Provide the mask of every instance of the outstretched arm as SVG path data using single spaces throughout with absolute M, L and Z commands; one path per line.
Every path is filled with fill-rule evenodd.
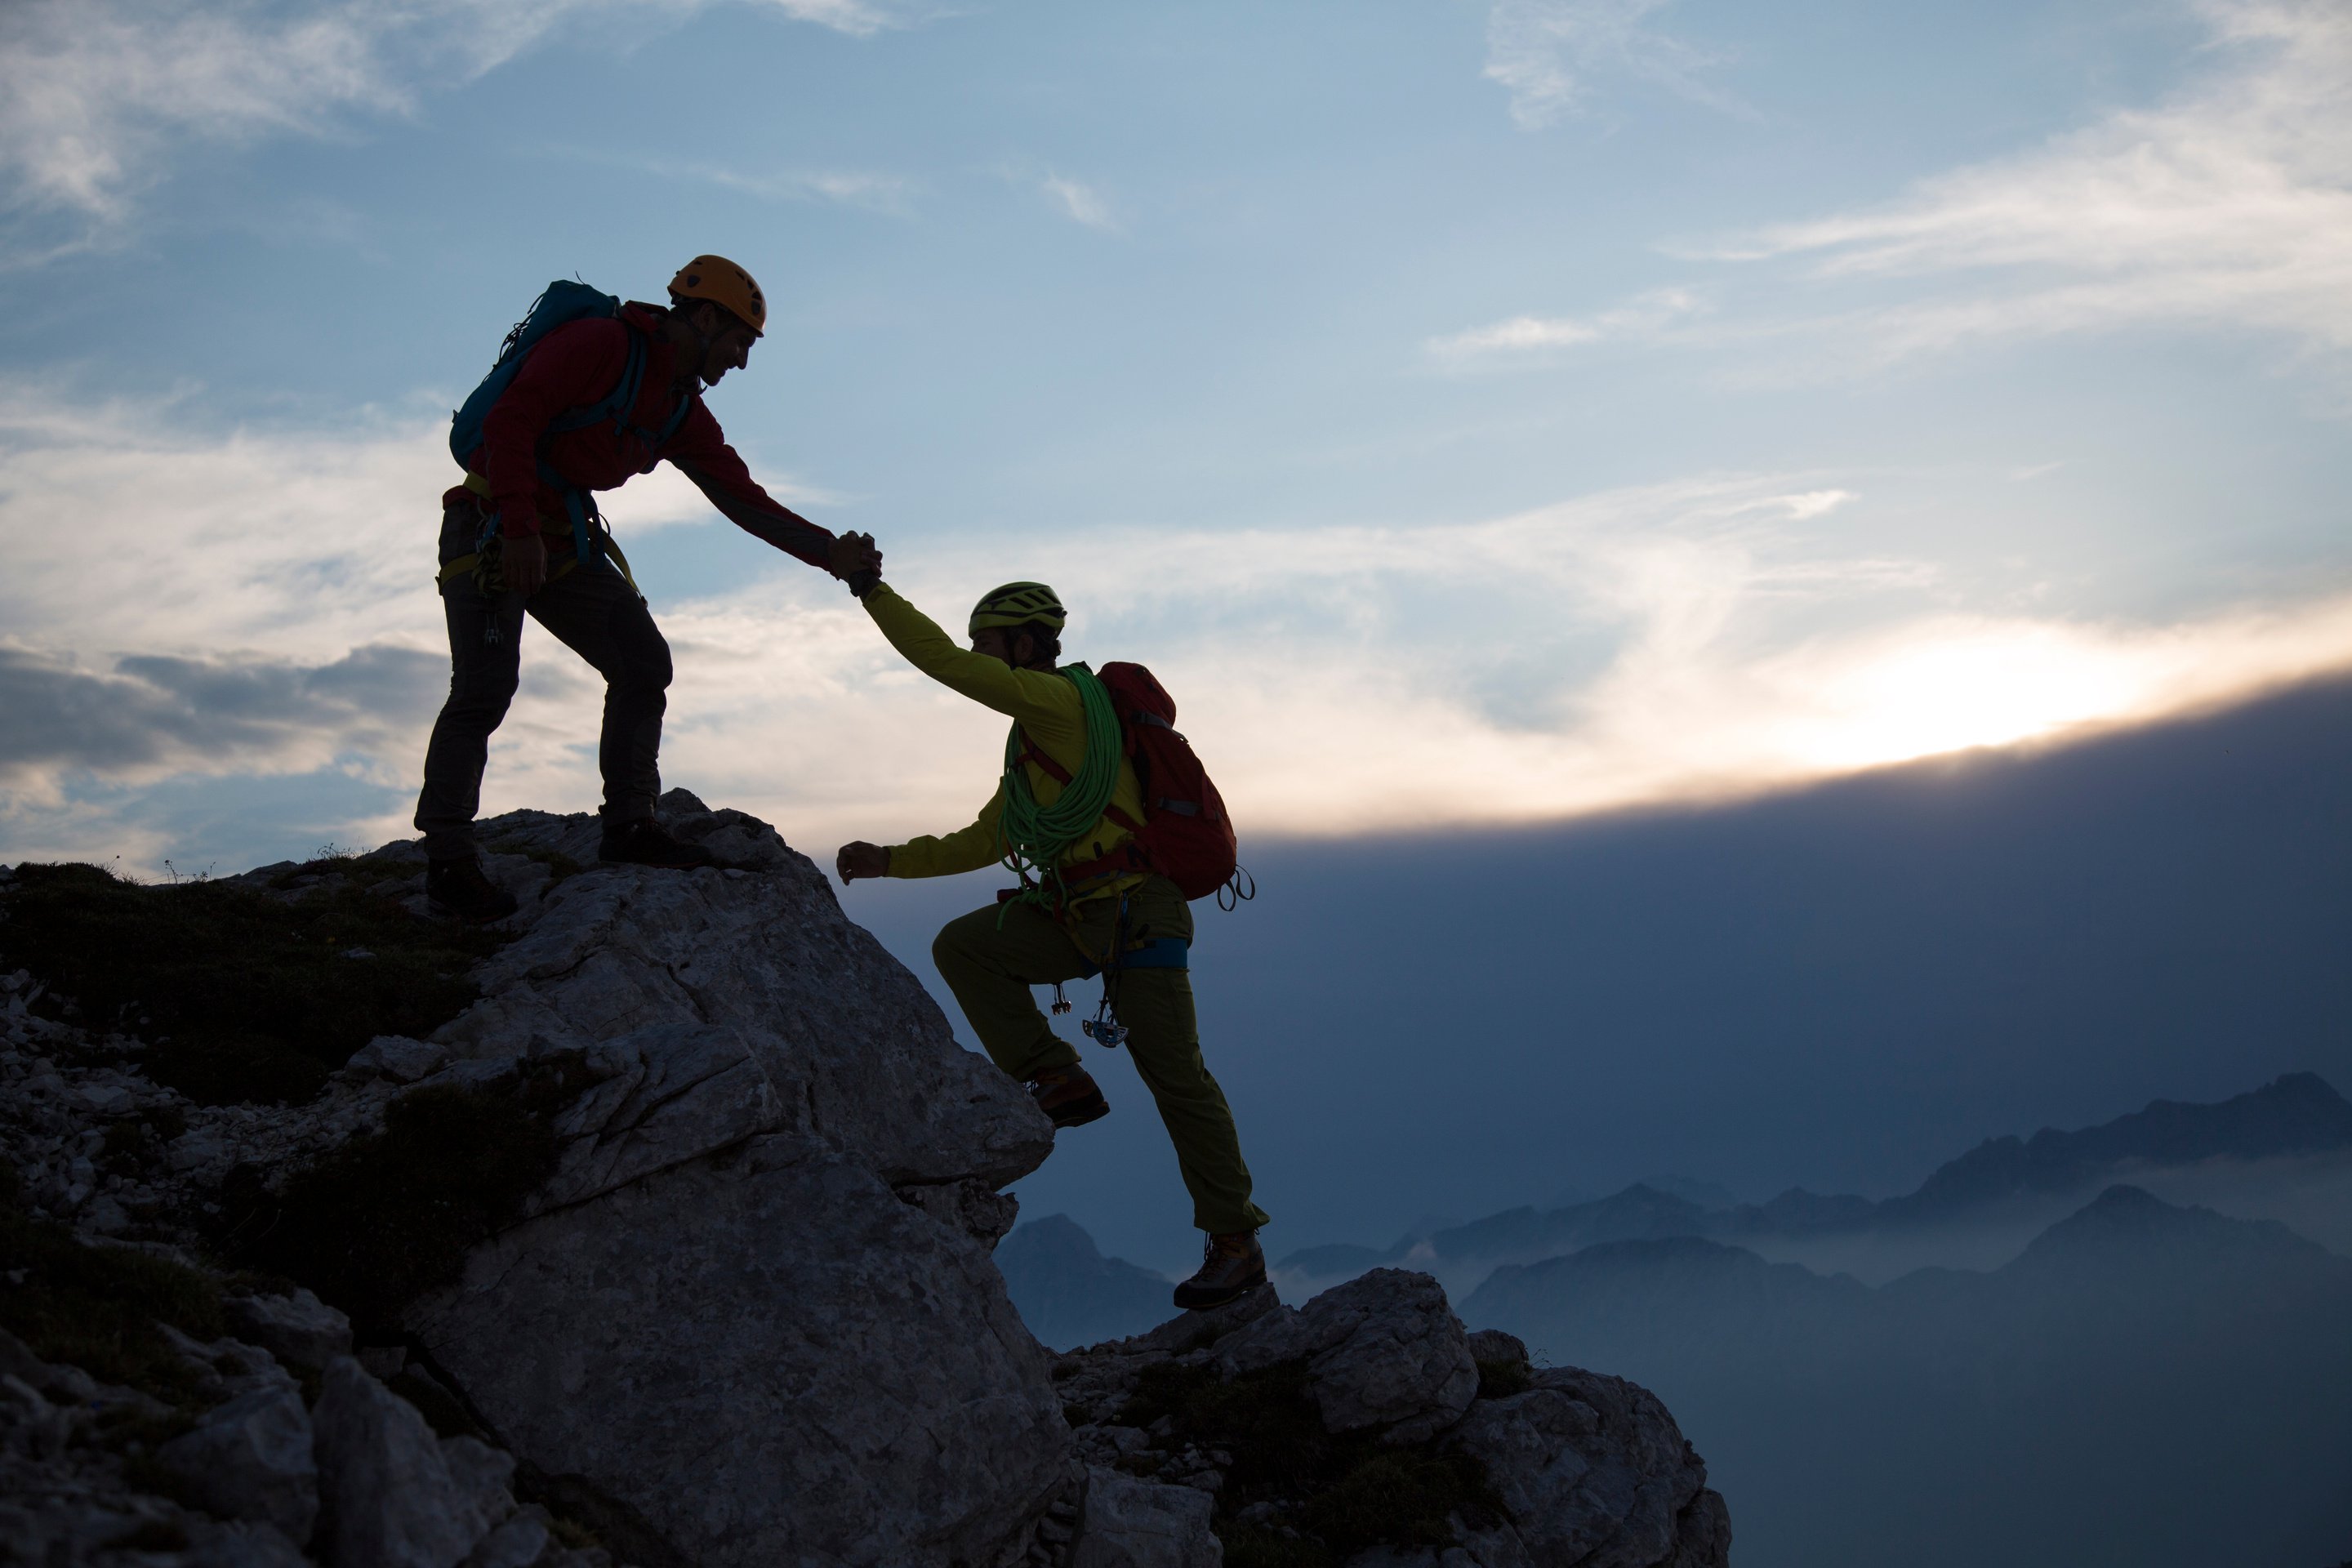
M 845 884 L 862 878 L 920 879 L 976 870 L 995 863 L 998 858 L 997 828 L 1002 799 L 1002 787 L 982 809 L 971 825 L 944 836 L 920 836 L 898 846 L 886 847 L 860 841 L 843 846 L 836 855 L 836 871 Z
M 746 531 L 808 564 L 831 571 L 830 550 L 835 540 L 832 533 L 775 500 L 751 477 L 741 458 L 726 440 L 716 420 L 698 401 L 661 454 L 692 481 L 719 512 Z

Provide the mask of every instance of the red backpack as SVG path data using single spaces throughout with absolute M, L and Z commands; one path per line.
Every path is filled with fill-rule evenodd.
M 1135 768 L 1143 798 L 1144 820 L 1139 824 L 1115 805 L 1104 815 L 1134 836 L 1111 859 L 1124 858 L 1171 879 L 1189 901 L 1211 895 L 1234 879 L 1237 869 L 1237 838 L 1219 793 L 1184 736 L 1172 727 L 1177 706 L 1148 668 L 1135 663 L 1117 662 L 1104 666 L 1096 675 L 1108 693 L 1120 721 L 1124 754 Z M 1024 753 L 1065 784 L 1070 782 L 1066 772 L 1032 743 Z M 1084 877 L 1099 862 L 1066 869 Z

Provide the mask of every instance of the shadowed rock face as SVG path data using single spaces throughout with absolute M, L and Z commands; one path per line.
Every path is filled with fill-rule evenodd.
M 1467 1335 L 1430 1276 L 1384 1268 L 1291 1310 L 1270 1289 L 1095 1350 L 1049 1357 L 1016 1317 L 991 1250 L 1015 1214 L 998 1189 L 1051 1152 L 1051 1129 L 1015 1084 L 965 1050 L 914 978 L 842 915 L 823 877 L 761 823 L 672 792 L 667 824 L 727 863 L 687 873 L 593 865 L 595 821 L 521 812 L 483 824 L 488 869 L 519 896 L 511 939 L 478 969 L 483 999 L 422 1038 L 377 1034 L 299 1102 L 194 1102 L 142 1073 L 138 1041 L 93 1031 L 28 972 L 0 974 L 0 1157 L 37 1179 L 0 1183 L 0 1239 L 22 1254 L 0 1308 L 38 1298 L 80 1308 L 10 1318 L 39 1345 L 0 1336 L 0 1560 L 108 1568 L 131 1550 L 155 1568 L 1214 1568 L 1226 1559 L 1426 1568 L 1717 1568 L 1729 1537 L 1703 1468 L 1655 1399 L 1612 1378 L 1535 1369 L 1507 1334 Z M 248 900 L 360 897 L 425 908 L 415 845 L 233 878 Z M 141 1471 L 116 1450 L 159 1421 L 178 1431 Z M 221 1267 L 274 1237 L 286 1280 Z M 94 1193 L 88 1148 L 121 1168 Z
M 528 1217 L 472 1254 L 461 1281 L 415 1304 L 406 1324 L 489 1425 L 541 1473 L 579 1478 L 633 1509 L 687 1559 L 716 1566 L 816 1561 L 890 1565 L 992 1560 L 1065 1483 L 1068 1438 L 1041 1351 L 1018 1321 L 987 1253 L 1012 1214 L 994 1188 L 1034 1168 L 1050 1150 L 1050 1129 L 1015 1084 L 954 1043 L 948 1024 L 916 980 L 842 914 L 821 873 L 761 823 L 674 793 L 663 802 L 670 826 L 732 864 L 683 874 L 618 867 L 524 886 L 523 934 L 486 966 L 483 1002 L 436 1033 L 457 1075 L 493 1073 L 511 1060 L 576 1051 L 597 1079 L 559 1121 L 562 1164 Z M 521 812 L 483 824 L 485 844 L 593 863 L 594 820 Z
M 1347 1568 L 1724 1568 L 1732 1535 L 1724 1500 L 1706 1486 L 1706 1468 L 1660 1400 L 1632 1383 L 1577 1369 L 1532 1367 L 1522 1342 L 1496 1331 L 1468 1335 L 1429 1275 L 1381 1268 L 1290 1310 L 1266 1287 L 1213 1311 L 1184 1314 L 1147 1333 L 1058 1356 L 1054 1372 L 1088 1476 L 1078 1563 L 1213 1568 L 1221 1552 L 1177 1549 L 1183 1502 L 1248 1561 L 1346 1563 Z

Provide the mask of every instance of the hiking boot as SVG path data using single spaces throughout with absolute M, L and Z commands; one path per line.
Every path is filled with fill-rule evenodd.
M 516 898 L 489 879 L 475 857 L 428 859 L 425 892 L 431 904 L 469 924 L 487 924 L 512 915 L 519 907 Z
M 1174 1287 L 1173 1304 L 1182 1310 L 1201 1310 L 1221 1306 L 1267 1282 L 1265 1258 L 1254 1231 L 1208 1236 L 1202 1266 L 1194 1276 Z
M 604 826 L 598 857 L 604 862 L 634 864 L 661 868 L 691 868 L 716 865 L 716 858 L 703 847 L 673 837 L 650 817 Z
M 1081 1067 L 1074 1066 L 1044 1069 L 1025 1085 L 1035 1102 L 1057 1129 L 1088 1123 L 1108 1114 L 1109 1107 L 1098 1086 Z

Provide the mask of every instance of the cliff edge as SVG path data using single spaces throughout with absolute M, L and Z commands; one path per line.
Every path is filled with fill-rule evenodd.
M 421 851 L 406 844 L 187 888 L 134 889 L 76 868 L 23 867 L 0 882 L 8 1034 L 0 1068 L 0 1143 L 16 1177 L 0 1233 L 0 1563 L 301 1563 L 488 1568 L 721 1565 L 1396 1563 L 1697 1568 L 1727 1561 L 1727 1517 L 1664 1406 L 1634 1386 L 1570 1369 L 1536 1369 L 1506 1336 L 1467 1336 L 1432 1280 L 1385 1269 L 1291 1310 L 1266 1292 L 1130 1341 L 1055 1357 L 1020 1322 L 990 1256 L 1015 1210 L 1000 1190 L 1050 1153 L 1052 1131 L 1018 1086 L 962 1048 L 919 982 L 842 912 L 823 874 L 762 823 L 673 790 L 663 820 L 726 863 L 691 874 L 594 865 L 595 819 L 520 811 L 482 824 L 487 866 L 524 907 L 472 949 L 421 915 Z

